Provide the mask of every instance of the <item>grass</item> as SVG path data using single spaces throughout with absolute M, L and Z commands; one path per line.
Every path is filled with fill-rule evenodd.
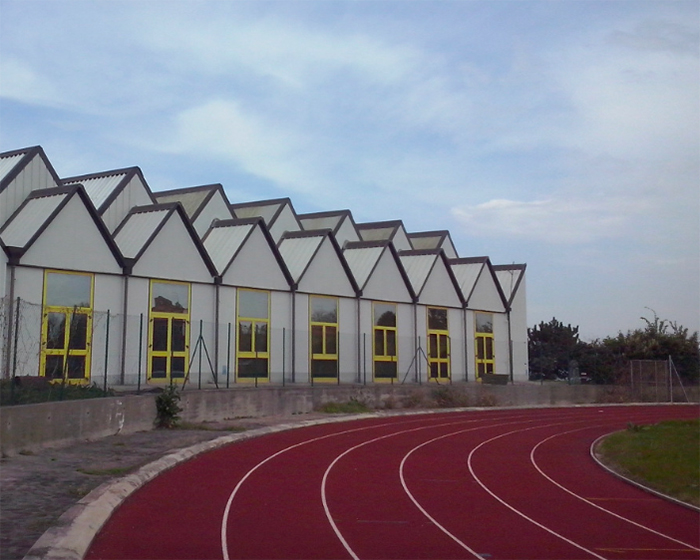
M 109 389 L 105 391 L 95 384 L 89 385 L 81 385 L 52 383 L 42 378 L 40 383 L 30 384 L 25 380 L 25 386 L 21 385 L 12 386 L 12 380 L 0 380 L 0 406 L 31 404 L 54 401 L 99 398 L 113 396 L 114 392 Z
M 356 399 L 352 399 L 347 402 L 329 402 L 322 405 L 317 409 L 319 412 L 332 414 L 349 413 L 360 413 L 369 412 L 372 410 L 364 403 Z
M 686 421 L 668 421 L 653 425 L 640 426 L 630 423 L 627 430 L 613 434 L 604 439 L 598 447 L 597 451 L 602 461 L 611 468 L 619 473 L 658 491 L 699 507 L 700 505 L 700 419 Z

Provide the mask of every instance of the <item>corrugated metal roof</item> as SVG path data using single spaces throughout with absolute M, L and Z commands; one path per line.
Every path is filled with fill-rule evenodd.
M 343 254 L 358 285 L 363 290 L 373 269 L 385 248 L 384 246 L 379 246 L 373 247 L 350 249 L 346 249 Z
M 298 282 L 320 244 L 324 239 L 326 235 L 312 236 L 284 239 L 279 247 L 280 254 L 285 262 L 294 282 Z
M 121 227 L 115 237 L 115 241 L 123 256 L 127 258 L 135 258 L 139 253 L 153 233 L 170 211 L 170 209 L 163 209 L 149 212 L 140 212 L 132 214 L 127 218 L 127 222 Z
M 234 207 L 234 211 L 237 218 L 243 218 L 262 217 L 267 225 L 269 226 L 272 219 L 275 215 L 282 203 L 278 203 L 271 205 L 255 205 L 239 207 L 238 206 Z
M 425 255 L 400 255 L 400 259 L 413 288 L 416 294 L 420 294 L 431 270 L 437 255 L 433 254 Z
M 505 270 L 496 270 L 495 273 L 500 285 L 507 300 L 510 300 L 520 275 L 523 271 L 519 269 L 507 269 Z
M 211 190 L 205 189 L 195 191 L 167 194 L 163 194 L 156 192 L 152 193 L 158 202 L 158 203 L 179 202 L 181 203 L 187 215 L 191 218 L 199 208 Z
M 476 263 L 464 263 L 452 264 L 451 267 L 464 298 L 468 298 L 473 289 L 474 286 L 484 265 L 481 261 Z
M 27 153 L 20 153 L 12 156 L 5 157 L 0 159 L 0 181 L 2 181 L 14 168 L 19 162 Z
M 340 221 L 344 216 L 340 214 L 338 215 L 307 218 L 299 217 L 299 220 L 305 230 L 322 229 L 328 229 L 335 230 L 335 229 Z
M 391 227 L 365 228 L 358 228 L 361 238 L 365 241 L 390 240 L 394 234 L 397 228 L 395 225 Z
M 225 270 L 232 258 L 254 226 L 252 223 L 232 226 L 216 227 L 211 230 L 204 241 L 204 245 L 219 274 L 223 274 Z
M 434 249 L 441 248 L 442 235 L 438 236 L 412 236 L 410 235 L 408 236 L 413 248 L 416 250 L 430 249 Z
M 119 174 L 74 181 L 66 184 L 76 184 L 81 183 L 84 187 L 86 192 L 97 209 L 99 209 L 105 201 L 126 176 L 126 173 Z
M 11 247 L 25 247 L 32 237 L 44 224 L 51 214 L 66 197 L 69 193 L 61 193 L 51 196 L 30 198 L 19 213 L 8 224 L 0 236 L 5 245 Z

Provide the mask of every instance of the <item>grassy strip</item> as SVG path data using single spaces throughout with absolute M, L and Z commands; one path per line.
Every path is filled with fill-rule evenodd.
M 355 399 L 350 399 L 350 401 L 341 403 L 335 402 L 329 402 L 324 404 L 317 408 L 319 412 L 332 414 L 347 413 L 359 413 L 370 412 L 371 410 L 366 404 Z
M 641 426 L 629 423 L 627 430 L 613 434 L 604 439 L 596 450 L 600 458 L 606 465 L 623 475 L 658 491 L 694 505 L 700 506 L 700 419 L 687 421 L 668 421 L 653 425 Z

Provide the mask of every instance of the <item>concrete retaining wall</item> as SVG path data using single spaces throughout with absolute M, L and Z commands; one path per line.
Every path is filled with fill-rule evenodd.
M 211 422 L 246 417 L 305 414 L 328 402 L 345 402 L 355 399 L 373 408 L 405 408 L 425 406 L 441 393 L 445 404 L 480 406 L 559 406 L 594 403 L 630 402 L 634 400 L 626 388 L 591 385 L 568 385 L 564 383 L 528 383 L 500 386 L 473 383 L 437 386 L 395 385 L 347 386 L 323 385 L 295 387 L 266 386 L 258 387 L 238 387 L 226 390 L 187 390 L 182 393 L 182 420 L 186 422 Z M 109 398 L 56 402 L 0 408 L 0 451 L 3 456 L 35 451 L 45 447 L 54 447 L 116 434 L 151 430 L 156 414 L 154 393 L 142 395 L 126 395 Z M 690 397 L 695 403 L 698 399 L 698 388 L 694 386 Z M 683 393 L 674 396 L 677 402 L 685 400 Z

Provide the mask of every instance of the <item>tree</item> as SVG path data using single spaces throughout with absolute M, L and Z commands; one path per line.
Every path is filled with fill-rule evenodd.
M 580 357 L 582 345 L 579 339 L 579 327 L 566 326 L 554 317 L 549 323 L 542 322 L 528 331 L 528 344 L 531 379 L 553 379 L 567 377 L 570 361 Z

